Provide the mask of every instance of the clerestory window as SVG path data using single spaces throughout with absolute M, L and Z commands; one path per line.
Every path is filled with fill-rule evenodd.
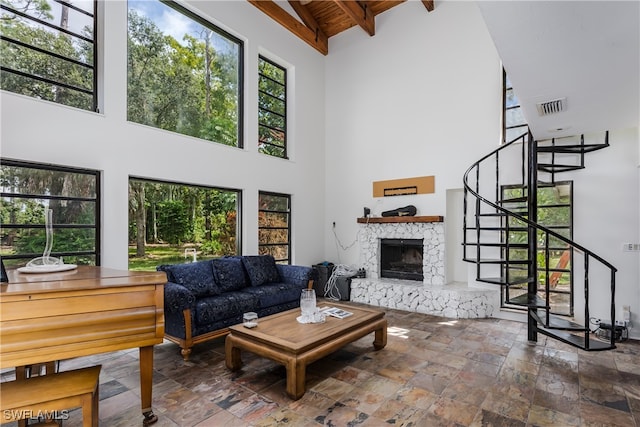
M 259 75 L 258 115 L 259 135 L 258 146 L 261 153 L 283 158 L 287 158 L 287 110 L 286 106 L 287 100 L 287 73 L 285 68 L 266 58 L 259 56 Z
M 235 147 L 243 147 L 242 129 L 243 111 L 243 45 L 242 41 L 173 1 L 128 0 L 128 120 L 133 122 Z
M 1 89 L 19 94 L 87 110 L 98 111 L 97 94 L 97 47 L 95 41 L 97 22 L 95 0 L 83 0 L 65 1 L 59 0 L 1 0 L 0 5 L 0 55 L 2 62 L 0 69 L 0 85 Z

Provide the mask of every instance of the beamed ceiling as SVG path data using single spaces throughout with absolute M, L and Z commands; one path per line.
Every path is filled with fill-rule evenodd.
M 378 0 L 366 1 L 344 0 L 289 0 L 288 3 L 298 17 L 292 15 L 275 2 L 271 0 L 247 0 L 267 15 L 324 55 L 328 55 L 328 38 L 357 25 L 370 36 L 375 35 L 375 16 L 407 0 Z M 427 11 L 432 11 L 434 7 L 434 0 L 421 0 Z

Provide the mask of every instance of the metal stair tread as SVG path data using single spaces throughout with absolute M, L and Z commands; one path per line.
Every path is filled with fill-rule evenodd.
M 530 262 L 527 260 L 508 260 L 504 258 L 482 258 L 479 260 L 474 259 L 474 263 L 475 262 L 482 264 L 516 264 L 520 265 L 523 264 L 527 264 Z
M 476 280 L 486 283 L 496 284 L 503 285 L 515 285 L 527 283 L 531 282 L 532 279 L 527 278 L 529 277 L 524 277 L 517 279 L 512 279 L 507 282 L 506 278 L 501 276 L 502 277 L 477 277 Z
M 586 332 L 587 328 L 583 325 L 579 324 L 557 315 L 549 314 L 549 323 L 546 322 L 546 313 L 544 312 L 540 313 L 540 310 L 530 310 L 528 314 L 546 329 L 550 329 L 572 331 L 577 331 Z
M 520 295 L 512 298 L 505 302 L 508 304 L 523 306 L 531 308 L 541 308 L 546 309 L 548 308 L 545 301 L 537 295 L 530 295 L 525 293 L 525 294 Z
M 573 154 L 588 153 L 602 149 L 609 146 L 608 142 L 604 144 L 582 144 L 552 145 L 537 145 L 537 153 L 560 153 Z
M 508 245 L 510 248 L 520 248 L 524 249 L 528 248 L 528 244 L 524 243 L 514 243 L 506 244 L 508 243 L 490 242 L 485 243 L 483 242 L 467 242 L 462 244 L 464 246 L 473 246 L 496 247 L 505 247 L 505 249 Z
M 616 345 L 592 337 L 592 334 L 589 334 L 587 340 L 582 336 L 580 336 L 563 331 L 546 329 L 547 328 L 537 327 L 536 329 L 539 333 L 558 340 L 575 347 L 588 351 L 601 351 L 615 349 Z

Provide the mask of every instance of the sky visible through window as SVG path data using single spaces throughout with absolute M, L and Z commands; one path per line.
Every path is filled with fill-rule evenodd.
M 129 10 L 134 10 L 140 15 L 149 18 L 164 34 L 172 37 L 181 44 L 184 44 L 184 35 L 188 34 L 198 38 L 202 31 L 203 26 L 181 13 L 157 0 L 128 0 L 128 6 Z M 213 37 L 212 42 L 215 49 L 220 52 L 228 52 L 231 47 L 222 37 Z

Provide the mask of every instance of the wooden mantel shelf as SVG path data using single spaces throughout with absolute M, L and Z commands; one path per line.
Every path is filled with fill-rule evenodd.
M 367 218 L 363 217 L 357 218 L 357 223 L 363 224 L 372 223 L 420 223 L 443 222 L 445 217 L 441 216 L 396 216 L 394 217 L 371 217 Z

